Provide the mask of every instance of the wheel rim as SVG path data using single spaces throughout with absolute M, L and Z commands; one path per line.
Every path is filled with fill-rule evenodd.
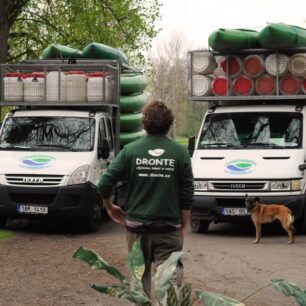
M 197 229 L 199 226 L 199 221 L 200 223 L 199 219 L 196 219 L 192 218 L 191 221 L 191 226 L 193 229 Z

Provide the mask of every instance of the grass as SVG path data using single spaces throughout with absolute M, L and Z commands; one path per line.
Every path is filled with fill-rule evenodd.
M 3 239 L 12 237 L 14 234 L 13 232 L 4 230 L 0 230 L 0 239 Z

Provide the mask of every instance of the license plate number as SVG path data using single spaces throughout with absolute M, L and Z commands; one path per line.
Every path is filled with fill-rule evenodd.
M 23 205 L 18 205 L 17 207 L 17 211 L 18 213 L 33 214 L 47 214 L 48 212 L 48 207 L 39 206 Z
M 221 210 L 221 214 L 224 215 L 236 216 L 240 216 L 249 215 L 249 214 L 246 208 L 222 208 Z

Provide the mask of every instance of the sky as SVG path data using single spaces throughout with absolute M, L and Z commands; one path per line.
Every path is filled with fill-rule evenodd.
M 260 31 L 268 22 L 281 22 L 306 28 L 306 0 L 239 0 L 159 0 L 163 5 L 161 8 L 162 19 L 155 25 L 164 29 L 153 39 L 152 51 L 160 48 L 165 44 L 170 41 L 172 37 L 179 36 L 183 39 L 185 47 L 189 50 L 208 48 L 208 37 L 210 33 L 219 28 L 246 28 Z

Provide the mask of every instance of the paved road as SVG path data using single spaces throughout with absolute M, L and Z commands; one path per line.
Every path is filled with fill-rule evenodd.
M 32 224 L 17 224 L 9 228 L 17 233 L 12 239 L 0 240 L 0 306 L 73 306 L 77 305 L 96 306 L 110 306 L 129 305 L 124 301 L 110 298 L 106 298 L 87 286 L 91 283 L 113 282 L 105 272 L 90 270 L 87 265 L 72 258 L 73 252 L 81 245 L 89 247 L 122 270 L 125 268 L 126 248 L 124 230 L 110 221 L 105 221 L 98 233 L 90 234 L 67 233 L 60 230 Z M 230 296 L 241 300 L 260 287 L 270 283 L 271 277 L 284 278 L 306 289 L 306 279 L 305 275 L 306 265 L 306 236 L 297 236 L 295 245 L 287 245 L 287 237 L 280 227 L 266 225 L 263 229 L 262 243 L 256 245 L 252 244 L 254 237 L 254 229 L 252 224 L 241 226 L 235 226 L 227 224 L 212 225 L 207 234 L 194 234 L 190 232 L 185 237 L 184 257 L 186 281 L 192 283 L 194 289 L 201 289 Z M 250 298 L 245 303 L 249 306 L 289 306 L 297 305 L 293 298 L 286 298 L 272 287 L 268 287 Z

